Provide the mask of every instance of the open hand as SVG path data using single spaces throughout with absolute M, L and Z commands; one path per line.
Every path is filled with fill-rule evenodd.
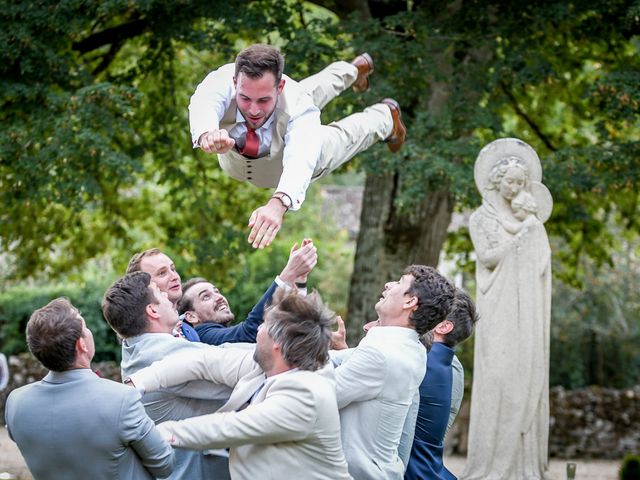
M 300 248 L 296 242 L 291 249 L 289 260 L 280 275 L 281 280 L 288 283 L 297 282 L 305 282 L 308 274 L 317 264 L 317 249 L 314 245 L 311 239 L 304 239 Z
M 247 242 L 251 243 L 253 248 L 263 248 L 270 245 L 278 232 L 282 225 L 284 214 L 287 209 L 278 198 L 271 198 L 267 204 L 255 210 L 251 216 L 248 225 L 251 229 Z
M 331 333 L 331 349 L 336 350 L 340 350 L 349 348 L 346 342 L 346 330 L 344 322 L 341 316 L 337 316 L 336 321 L 338 326 L 338 330 Z

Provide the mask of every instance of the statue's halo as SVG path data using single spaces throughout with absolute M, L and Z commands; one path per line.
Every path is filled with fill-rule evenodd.
M 546 186 L 540 182 L 531 182 L 530 191 L 536 203 L 537 209 L 537 217 L 543 224 L 547 221 L 551 215 L 553 206 L 553 200 L 550 192 Z

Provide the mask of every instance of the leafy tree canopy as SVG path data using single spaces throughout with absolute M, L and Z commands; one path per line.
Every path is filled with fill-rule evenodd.
M 57 276 L 106 251 L 119 254 L 113 263 L 122 268 L 133 251 L 153 245 L 166 246 L 189 259 L 198 259 L 207 271 L 227 270 L 246 247 L 246 219 L 268 194 L 232 181 L 217 168 L 214 157 L 193 153 L 189 136 L 186 105 L 195 86 L 214 66 L 231 61 L 239 49 L 251 42 L 268 41 L 284 44 L 301 26 L 302 5 L 292 2 L 227 2 L 119 1 L 8 2 L 0 12 L 1 117 L 4 128 L 0 135 L 0 247 L 10 254 L 8 276 L 19 278 L 39 274 Z
M 555 209 L 547 230 L 567 240 L 560 277 L 579 279 L 578 258 L 584 252 L 600 260 L 608 259 L 617 242 L 605 226 L 614 215 L 629 229 L 637 232 L 638 168 L 638 50 L 639 4 L 634 1 L 453 1 L 446 5 L 433 1 L 394 1 L 316 2 L 341 18 L 307 3 L 295 1 L 213 2 L 144 0 L 88 2 L 6 2 L 0 12 L 1 131 L 0 136 L 0 245 L 11 254 L 10 275 L 20 279 L 42 271 L 53 276 L 103 252 L 118 252 L 115 263 L 122 268 L 131 251 L 151 245 L 170 246 L 177 255 L 218 273 L 233 268 L 241 252 L 247 252 L 245 218 L 269 194 L 231 181 L 214 165 L 215 160 L 191 149 L 185 107 L 196 83 L 215 66 L 232 60 L 239 48 L 256 41 L 276 42 L 287 53 L 289 74 L 300 78 L 332 60 L 366 49 L 377 59 L 373 89 L 361 97 L 347 96 L 325 112 L 325 120 L 390 95 L 400 100 L 411 135 L 402 155 L 388 156 L 384 148 L 373 148 L 365 155 L 368 171 L 398 174 L 394 204 L 408 215 L 426 192 L 444 188 L 460 208 L 480 203 L 472 178 L 474 158 L 482 145 L 500 136 L 516 136 L 530 143 L 542 156 L 546 182 L 554 195 Z

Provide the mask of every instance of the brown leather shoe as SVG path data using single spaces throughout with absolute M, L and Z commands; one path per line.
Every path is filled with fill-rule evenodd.
M 369 86 L 368 76 L 374 71 L 374 67 L 372 57 L 367 53 L 363 53 L 357 56 L 351 63 L 357 68 L 358 72 L 357 77 L 351 88 L 356 92 L 363 92 L 367 90 Z
M 385 98 L 380 102 L 389 106 L 393 121 L 393 128 L 391 134 L 385 141 L 389 149 L 393 153 L 397 153 L 401 148 L 405 140 L 407 130 L 401 118 L 401 110 L 398 102 L 391 98 Z

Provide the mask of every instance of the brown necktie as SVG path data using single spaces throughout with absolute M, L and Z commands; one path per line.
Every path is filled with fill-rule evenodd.
M 242 155 L 253 158 L 257 158 L 259 149 L 259 139 L 254 129 L 248 127 L 245 139 L 245 144 L 243 148 L 239 150 Z

